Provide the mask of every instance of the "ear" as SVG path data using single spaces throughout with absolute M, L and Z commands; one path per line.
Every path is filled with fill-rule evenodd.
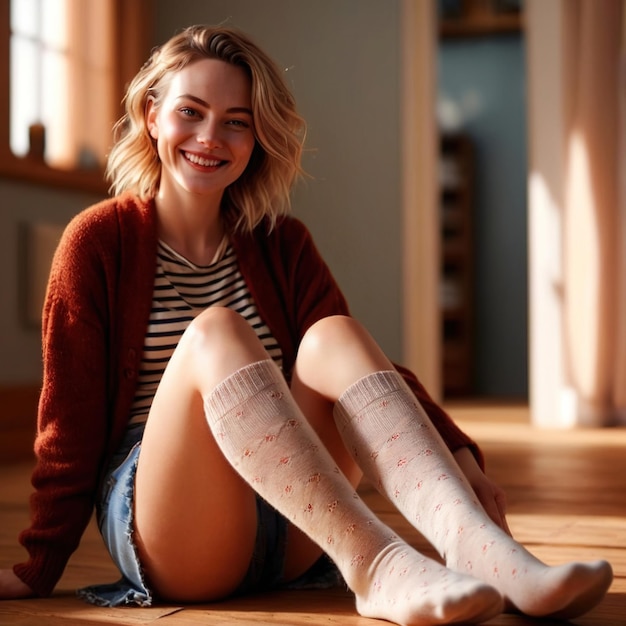
M 157 109 L 155 105 L 154 97 L 149 97 L 146 103 L 145 114 L 146 126 L 148 130 L 151 137 L 156 140 L 158 139 Z

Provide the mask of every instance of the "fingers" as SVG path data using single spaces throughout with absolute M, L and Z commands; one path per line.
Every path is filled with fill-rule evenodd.
M 493 500 L 497 518 L 493 519 L 507 534 L 512 535 L 506 517 L 506 511 L 507 507 L 506 496 L 503 490 L 495 486 L 494 487 Z
M 0 599 L 16 599 L 32 597 L 34 594 L 31 588 L 24 583 L 16 576 L 12 570 L 8 569 L 2 569 L 0 572 Z
M 478 465 L 474 457 L 469 448 L 465 447 L 458 450 L 453 453 L 455 459 L 461 470 L 468 480 L 471 486 L 489 517 L 501 528 L 508 534 L 512 535 L 506 519 L 506 496 L 504 491 L 487 477 Z
M 506 519 L 506 497 L 505 492 L 489 481 L 488 483 L 484 483 L 478 488 L 474 489 L 483 507 L 490 518 L 495 523 L 508 534 L 512 535 Z

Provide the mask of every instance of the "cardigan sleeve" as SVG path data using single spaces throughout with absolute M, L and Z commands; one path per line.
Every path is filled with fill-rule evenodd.
M 104 271 L 99 259 L 105 247 L 92 232 L 92 222 L 80 215 L 68 226 L 56 252 L 51 269 L 43 315 L 42 343 L 43 361 L 43 384 L 38 413 L 37 433 L 35 442 L 36 464 L 32 477 L 34 492 L 31 497 L 31 526 L 20 534 L 20 541 L 29 552 L 29 560 L 14 567 L 15 574 L 39 595 L 49 595 L 60 578 L 70 556 L 77 546 L 93 511 L 94 500 L 107 437 L 107 361 L 106 356 L 108 316 Z
M 282 261 L 282 266 L 290 269 L 284 288 L 293 295 L 290 303 L 288 303 L 297 322 L 299 338 L 315 321 L 331 315 L 349 315 L 349 309 L 345 298 L 326 264 L 317 249 L 310 233 L 304 224 L 295 219 L 291 219 L 284 222 L 285 229 L 281 237 L 288 242 L 288 254 Z M 484 469 L 484 458 L 477 444 L 459 428 L 447 413 L 434 401 L 412 371 L 404 367 L 394 364 L 413 392 L 449 448 L 453 452 L 463 447 L 469 447 L 480 466 Z

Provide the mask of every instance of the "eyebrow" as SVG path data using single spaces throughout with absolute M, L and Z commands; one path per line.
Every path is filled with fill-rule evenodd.
M 183 94 L 177 97 L 180 99 L 189 99 L 193 101 L 206 108 L 210 108 L 209 104 L 202 99 L 198 97 L 191 94 Z M 247 107 L 231 107 L 226 111 L 229 113 L 243 113 L 252 116 L 252 110 Z

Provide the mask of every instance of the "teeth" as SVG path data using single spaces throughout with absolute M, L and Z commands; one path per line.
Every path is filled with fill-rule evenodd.
M 214 167 L 219 165 L 222 162 L 218 160 L 212 160 L 203 158 L 199 156 L 189 153 L 185 153 L 186 158 L 193 163 L 203 166 L 208 167 Z

